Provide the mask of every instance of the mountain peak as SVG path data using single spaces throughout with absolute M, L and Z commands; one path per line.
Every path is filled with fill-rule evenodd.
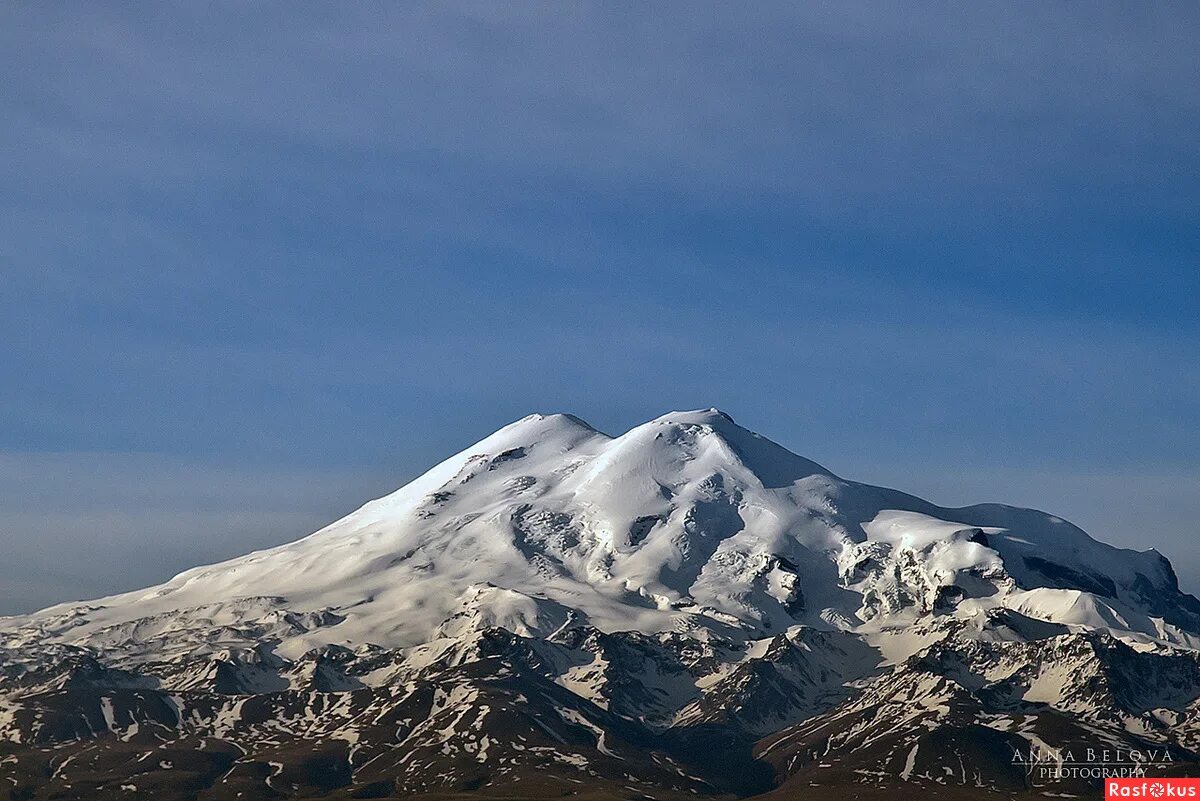
M 749 470 L 764 487 L 777 488 L 789 485 L 800 479 L 814 475 L 833 476 L 830 472 L 818 463 L 798 455 L 771 440 L 736 423 L 732 416 L 713 406 L 707 409 L 670 412 L 632 430 L 626 437 L 639 432 L 664 428 L 685 428 L 699 427 L 719 437 L 739 463 Z
M 565 413 L 533 413 L 519 419 L 499 429 L 467 450 L 472 451 L 484 451 L 502 446 L 531 445 L 541 441 L 550 440 L 572 441 L 600 434 L 597 430 L 581 418 Z
M 733 418 L 727 413 L 717 407 L 712 407 L 705 409 L 678 411 L 672 411 L 658 417 L 650 422 L 654 424 L 683 424 L 716 426 L 717 425 L 737 425 Z
M 569 428 L 580 428 L 590 431 L 596 431 L 593 427 L 585 421 L 574 415 L 566 413 L 531 413 L 504 428 L 516 427 L 539 426 Z
M 516 619 L 498 606 L 519 608 L 524 619 L 564 609 L 603 630 L 740 632 L 739 636 L 776 633 L 797 624 L 854 630 L 936 613 L 968 616 L 1002 606 L 1044 620 L 1118 629 L 1134 639 L 1192 642 L 1200 629 L 1200 605 L 1181 594 L 1160 562 L 1107 546 L 1041 512 L 993 506 L 946 510 L 901 493 L 849 482 L 709 408 L 664 414 L 613 438 L 569 414 L 532 414 L 505 426 L 399 489 L 302 540 L 186 572 L 159 586 L 78 607 L 64 641 L 85 642 L 145 619 L 193 614 L 212 605 L 245 630 L 274 606 L 297 614 L 295 629 L 279 629 L 282 650 L 299 653 L 328 643 L 401 647 L 429 641 L 450 617 L 466 620 Z M 465 618 L 460 604 L 470 588 L 484 584 L 506 592 L 479 594 Z M 52 620 L 50 611 L 31 619 Z

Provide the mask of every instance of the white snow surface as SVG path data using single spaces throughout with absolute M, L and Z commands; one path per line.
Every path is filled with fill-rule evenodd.
M 182 573 L 160 585 L 87 603 L 62 604 L 25 617 L 0 619 L 0 645 L 39 641 L 87 644 L 133 652 L 139 643 L 185 641 L 199 649 L 217 633 L 228 641 L 272 637 L 289 658 L 328 643 L 406 648 L 490 625 L 525 635 L 547 636 L 576 622 L 606 630 L 675 631 L 755 639 L 798 625 L 875 632 L 935 612 L 968 617 L 1001 606 L 1033 618 L 1191 646 L 1195 639 L 1144 610 L 1145 586 L 1167 595 L 1175 591 L 1169 565 L 1156 552 L 1123 550 L 1099 543 L 1068 522 L 1040 512 L 997 505 L 944 509 L 897 491 L 850 482 L 738 425 L 726 413 L 710 410 L 670 413 L 613 438 L 570 415 L 531 415 L 503 428 L 394 492 L 295 542 Z M 1063 575 L 1085 578 L 1090 591 L 1064 586 Z

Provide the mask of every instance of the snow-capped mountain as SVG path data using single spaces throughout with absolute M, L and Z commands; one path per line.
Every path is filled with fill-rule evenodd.
M 380 797 L 409 794 L 560 795 L 584 784 L 601 798 L 766 792 L 800 798 L 813 783 L 909 789 L 918 794 L 1039 792 L 1039 778 L 1012 755 L 1079 742 L 1134 749 L 1169 748 L 1173 764 L 1189 764 L 1200 745 L 1200 601 L 1181 592 L 1169 563 L 1159 553 L 1111 548 L 1052 514 L 998 505 L 945 509 L 897 491 L 850 482 L 709 410 L 667 414 L 614 439 L 567 415 L 531 415 L 451 457 L 406 486 L 299 541 L 186 572 L 149 589 L 0 620 L 0 777 L 0 797 L 127 797 L 135 791 L 170 797 Z

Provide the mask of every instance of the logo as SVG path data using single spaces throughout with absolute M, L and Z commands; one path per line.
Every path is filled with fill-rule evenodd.
M 1105 799 L 1152 799 L 1200 799 L 1200 778 L 1107 778 L 1105 782 Z
M 1040 780 L 1052 782 L 1071 779 L 1098 780 L 1117 778 L 1145 778 L 1149 769 L 1171 767 L 1175 759 L 1166 747 L 1131 749 L 1085 747 L 1051 747 L 1044 744 L 1038 747 L 1031 746 L 1027 751 L 1013 751 L 1011 764 L 1023 767 L 1035 784 Z M 1148 786 L 1146 798 L 1168 798 L 1165 787 L 1163 796 L 1150 795 Z

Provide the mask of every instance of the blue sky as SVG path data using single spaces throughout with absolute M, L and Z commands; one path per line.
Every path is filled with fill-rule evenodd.
M 997 499 L 1065 514 L 1104 540 L 1167 552 L 1188 588 L 1199 591 L 1200 447 L 1200 11 L 1186 4 L 733 4 L 66 4 L 1 9 L 0 180 L 0 614 L 147 584 L 188 566 L 299 536 L 530 411 L 570 411 L 613 433 L 674 408 L 721 406 L 742 423 L 849 477 L 901 487 L 947 505 Z

